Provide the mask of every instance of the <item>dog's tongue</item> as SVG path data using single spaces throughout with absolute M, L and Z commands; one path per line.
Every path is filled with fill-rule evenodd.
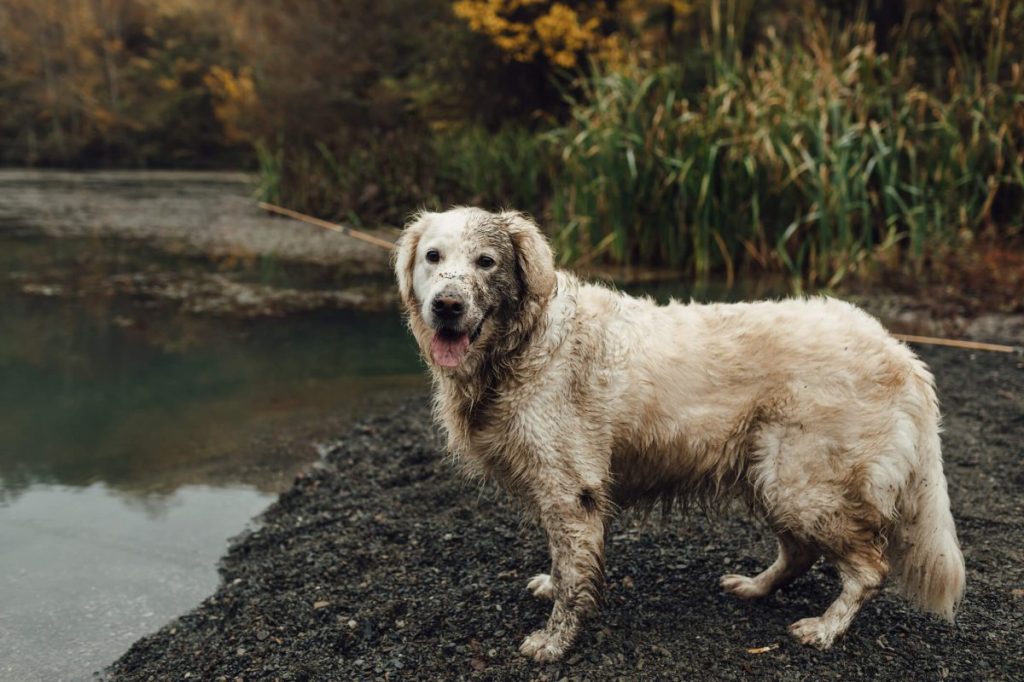
M 453 368 L 459 365 L 467 352 L 469 344 L 469 338 L 467 334 L 463 334 L 453 337 L 447 337 L 436 333 L 431 344 L 431 354 L 435 362 L 442 367 Z

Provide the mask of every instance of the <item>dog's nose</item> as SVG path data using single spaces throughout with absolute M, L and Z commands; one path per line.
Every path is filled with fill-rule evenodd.
M 464 311 L 464 306 L 461 300 L 451 297 L 438 296 L 432 303 L 432 310 L 440 319 L 447 320 L 454 320 L 461 316 Z

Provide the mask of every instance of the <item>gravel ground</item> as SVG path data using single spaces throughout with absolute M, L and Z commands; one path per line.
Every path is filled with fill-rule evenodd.
M 223 586 L 195 610 L 136 644 L 104 674 L 117 680 L 318 679 L 749 679 L 1021 679 L 1024 641 L 1024 363 L 1015 356 L 926 348 L 922 353 L 936 372 L 946 417 L 945 448 L 953 506 L 968 566 L 968 594 L 955 627 L 911 610 L 889 588 L 864 608 L 847 637 L 826 653 L 802 647 L 787 639 L 786 624 L 822 612 L 838 590 L 833 570 L 822 562 L 787 590 L 756 604 L 727 597 L 716 584 L 722 572 L 757 572 L 774 558 L 773 540 L 739 511 L 712 519 L 697 515 L 641 525 L 628 521 L 616 524 L 609 549 L 607 601 L 563 662 L 540 666 L 517 655 L 517 643 L 545 620 L 548 606 L 529 597 L 524 582 L 548 566 L 543 540 L 538 530 L 522 524 L 513 505 L 500 495 L 461 480 L 443 454 L 430 422 L 426 397 L 362 424 L 333 447 L 319 466 L 299 479 L 263 517 L 260 529 L 237 539 L 222 563 Z

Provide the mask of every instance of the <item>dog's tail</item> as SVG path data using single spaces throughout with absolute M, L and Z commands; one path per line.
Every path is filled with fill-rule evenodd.
M 926 399 L 922 408 L 922 422 L 917 445 L 917 466 L 902 492 L 898 505 L 899 513 L 890 553 L 894 578 L 902 594 L 919 609 L 937 614 L 951 621 L 964 593 L 965 585 L 965 566 L 950 508 L 946 479 L 943 471 L 939 430 L 939 411 L 930 375 L 926 371 L 921 378 Z

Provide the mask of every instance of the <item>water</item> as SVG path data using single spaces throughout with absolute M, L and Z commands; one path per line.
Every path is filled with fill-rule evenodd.
M 186 485 L 160 497 L 134 496 L 98 483 L 87 486 L 32 485 L 0 509 L 0 597 L 4 606 L 0 612 L 0 680 L 85 679 L 135 642 L 173 617 L 190 609 L 217 587 L 216 563 L 225 546 L 225 539 L 243 528 L 251 516 L 260 512 L 269 503 L 269 496 L 249 486 L 220 486 Z
M 173 272 L 177 278 L 213 271 L 225 275 L 225 265 L 153 253 L 136 244 L 54 239 L 0 237 L 0 508 L 0 679 L 82 679 L 109 663 L 136 639 L 196 605 L 217 587 L 216 564 L 228 542 L 316 457 L 316 443 L 337 438 L 353 420 L 427 386 L 415 350 L 396 313 L 319 312 L 250 320 L 182 313 L 174 302 L 99 294 L 112 275 Z M 226 268 L 231 278 L 310 289 L 322 284 L 314 274 L 253 262 Z M 25 286 L 36 292 L 65 295 L 24 295 Z
M 353 420 L 427 387 L 412 341 L 395 313 L 361 313 L 323 310 L 274 318 L 239 319 L 239 308 L 252 309 L 263 288 L 290 288 L 302 294 L 353 284 L 331 268 L 287 264 L 257 257 L 207 259 L 154 250 L 142 242 L 104 238 L 48 238 L 9 230 L 0 239 L 0 548 L 0 680 L 83 679 L 108 664 L 137 639 L 192 608 L 217 588 L 216 563 L 232 538 L 316 457 L 316 443 L 340 437 Z M 776 291 L 747 281 L 729 290 L 713 281 L 699 288 L 675 283 L 626 288 L 632 293 L 703 300 L 759 297 Z M 242 292 L 244 301 L 217 296 L 223 280 L 256 287 Z M 218 315 L 197 315 L 181 310 L 199 299 Z

